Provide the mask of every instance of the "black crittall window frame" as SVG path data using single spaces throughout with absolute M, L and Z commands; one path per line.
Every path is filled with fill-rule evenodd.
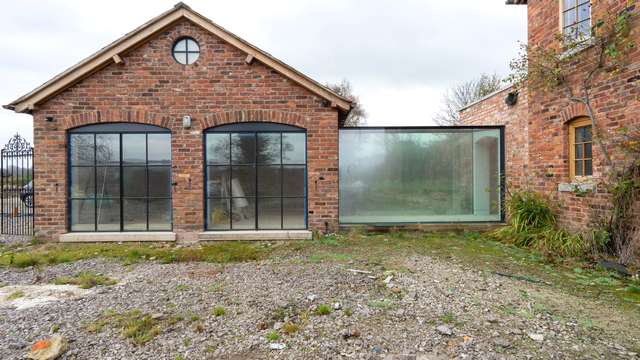
M 206 231 L 261 230 L 303 230 L 308 229 L 308 221 L 307 150 L 307 138 L 305 129 L 283 124 L 263 122 L 257 123 L 228 124 L 208 129 L 204 132 L 204 177 L 205 189 L 204 194 L 205 210 L 204 214 L 205 227 Z M 227 163 L 210 164 L 208 156 L 207 134 L 224 134 L 229 136 L 229 158 Z M 264 134 L 278 134 L 280 141 L 280 151 L 279 164 L 270 163 L 260 164 L 259 159 L 259 144 L 258 137 Z M 250 163 L 233 163 L 232 135 L 254 136 L 254 146 L 255 150 L 254 161 Z M 236 197 L 233 193 L 233 168 L 253 168 L 253 176 L 255 180 L 255 187 L 253 195 Z M 304 162 L 300 163 L 285 162 L 283 156 L 283 137 L 287 134 L 302 134 L 304 138 Z M 259 169 L 268 167 L 280 167 L 280 194 L 276 196 L 261 195 L 258 190 L 260 182 Z M 234 227 L 234 199 L 252 199 L 255 203 L 253 208 L 254 224 L 253 228 L 241 227 Z M 280 199 L 280 227 L 264 227 L 260 225 L 260 215 L 259 211 L 261 202 L 269 199 Z M 210 183 L 209 174 L 210 168 L 227 168 L 229 172 L 229 196 L 210 196 Z M 304 192 L 302 196 L 285 196 L 285 167 L 298 168 L 304 168 L 303 180 Z M 304 220 L 303 226 L 297 227 L 285 227 L 285 203 L 287 199 L 294 200 L 303 200 L 304 206 L 303 212 Z M 213 228 L 210 223 L 210 204 L 210 200 L 227 201 L 229 223 L 226 228 Z
M 171 161 L 171 132 L 167 129 L 152 125 L 125 123 L 108 123 L 104 124 L 89 125 L 69 130 L 67 134 L 68 152 L 67 157 L 68 197 L 68 232 L 115 232 L 172 231 L 173 226 L 172 219 L 172 191 L 171 180 L 172 176 Z M 145 147 L 145 156 L 144 163 L 134 163 L 128 164 L 123 161 L 124 154 L 123 147 L 123 138 L 127 135 L 144 135 Z M 119 229 L 112 229 L 100 230 L 98 222 L 98 213 L 99 201 L 115 200 L 119 202 Z M 94 186 L 93 196 L 73 196 L 73 178 L 72 173 L 75 168 L 93 168 Z M 76 135 L 93 136 L 93 164 L 73 164 L 73 143 L 72 138 Z M 93 229 L 74 229 L 73 218 L 73 202 L 83 200 L 93 201 L 93 217 L 94 223 Z M 114 196 L 99 196 L 97 174 L 99 168 L 106 168 L 117 169 L 119 184 L 118 194 Z M 169 135 L 168 163 L 149 163 L 149 136 L 157 134 Z M 97 149 L 98 145 L 97 136 L 110 135 L 117 136 L 119 149 L 117 163 L 113 160 L 109 163 L 98 163 Z M 125 223 L 125 203 L 126 201 L 143 200 L 145 204 L 145 222 L 144 229 L 139 228 L 127 227 Z M 144 169 L 144 195 L 125 195 L 124 186 L 125 181 L 124 176 L 126 168 L 133 168 Z M 166 186 L 168 190 L 166 196 L 153 196 L 149 195 L 150 181 L 149 170 L 163 168 L 168 170 L 168 177 Z M 154 205 L 154 201 L 163 201 L 168 207 L 168 222 L 166 227 L 152 227 L 149 222 L 150 210 Z

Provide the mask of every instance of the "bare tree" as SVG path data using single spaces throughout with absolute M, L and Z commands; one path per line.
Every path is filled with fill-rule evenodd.
M 482 74 L 479 78 L 459 84 L 449 89 L 444 95 L 442 101 L 442 109 L 434 118 L 435 123 L 441 126 L 450 126 L 457 125 L 460 120 L 459 110 L 468 105 L 500 89 L 502 82 L 501 78 L 496 74 Z
M 360 101 L 358 96 L 353 94 L 353 88 L 351 82 L 344 78 L 341 82 L 333 84 L 326 84 L 327 87 L 339 95 L 348 99 L 352 102 L 352 109 L 347 118 L 343 126 L 352 127 L 364 125 L 366 122 L 367 114 Z

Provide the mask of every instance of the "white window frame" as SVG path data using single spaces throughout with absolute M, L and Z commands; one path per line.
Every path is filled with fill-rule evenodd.
M 584 41 L 591 39 L 591 31 L 583 38 L 577 39 L 576 36 L 578 34 L 565 34 L 565 29 L 572 25 L 576 25 L 582 22 L 588 22 L 590 31 L 592 27 L 593 11 L 592 7 L 593 7 L 591 0 L 586 1 L 580 0 L 571 0 L 575 2 L 575 6 L 570 9 L 576 12 L 576 22 L 568 26 L 565 26 L 564 19 L 564 15 L 567 10 L 564 8 L 565 0 L 559 0 L 559 30 L 564 40 L 565 39 Z M 583 5 L 585 3 L 589 3 L 589 16 L 588 20 L 578 21 L 578 9 L 579 5 Z

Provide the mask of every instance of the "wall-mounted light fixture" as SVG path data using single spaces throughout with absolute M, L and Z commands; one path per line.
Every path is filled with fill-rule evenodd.
M 46 122 L 53 122 L 55 121 L 54 117 L 50 116 L 46 116 L 48 117 L 45 117 Z
M 183 128 L 187 129 L 191 128 L 191 125 L 192 121 L 191 116 L 187 115 L 185 115 L 182 120 Z

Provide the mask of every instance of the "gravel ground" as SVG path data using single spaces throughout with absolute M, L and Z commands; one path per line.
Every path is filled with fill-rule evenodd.
M 334 263 L 311 263 L 299 258 L 227 265 L 199 263 L 163 264 L 148 262 L 128 266 L 103 260 L 90 260 L 38 269 L 0 269 L 0 280 L 4 285 L 45 284 L 58 277 L 90 270 L 118 279 L 118 285 L 97 287 L 83 298 L 52 303 L 20 311 L 0 307 L 0 359 L 23 359 L 30 344 L 56 331 L 69 341 L 69 348 L 62 359 L 414 359 L 478 358 L 482 359 L 579 358 L 638 358 L 638 313 L 632 316 L 601 304 L 571 297 L 545 285 L 533 284 L 474 270 L 463 265 L 425 257 L 407 258 L 397 272 L 385 272 L 375 266 Z M 162 320 L 161 333 L 143 346 L 135 345 L 107 324 L 101 332 L 90 333 L 85 326 L 95 321 L 108 309 L 121 312 L 137 309 Z M 265 336 L 288 321 L 298 324 L 300 330 L 271 343 L 285 345 L 284 349 L 274 350 Z M 328 304 L 333 311 L 327 315 L 315 315 L 319 304 Z M 217 305 L 225 308 L 224 316 L 216 316 L 211 312 Z M 171 323 L 165 320 L 180 314 L 184 319 Z M 371 274 L 348 271 L 352 267 L 367 270 Z

